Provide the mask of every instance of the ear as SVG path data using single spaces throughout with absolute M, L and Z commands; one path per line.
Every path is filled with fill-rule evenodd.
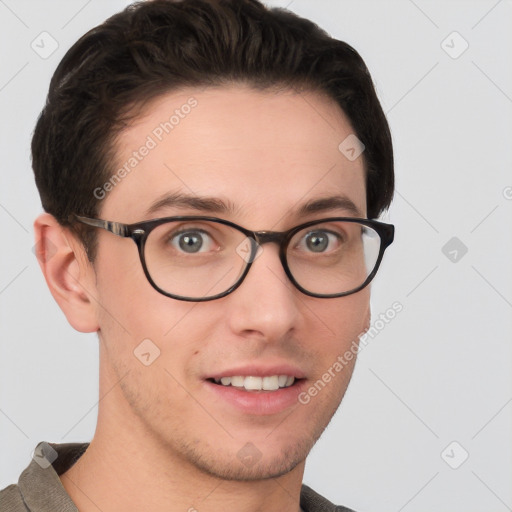
M 96 316 L 96 301 L 92 298 L 96 295 L 94 266 L 89 262 L 83 246 L 70 231 L 59 224 L 55 217 L 47 213 L 43 213 L 34 221 L 35 245 L 36 255 L 47 284 L 52 295 L 65 315 L 72 327 L 81 332 L 96 332 L 99 328 Z

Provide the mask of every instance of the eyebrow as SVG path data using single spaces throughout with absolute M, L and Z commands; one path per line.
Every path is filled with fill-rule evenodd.
M 240 213 L 241 208 L 231 201 L 209 196 L 199 196 L 189 195 L 182 192 L 172 192 L 164 195 L 151 204 L 144 214 L 150 216 L 163 209 L 170 207 L 182 209 L 192 209 L 199 212 L 236 215 Z M 357 217 L 365 217 L 352 200 L 344 195 L 335 195 L 310 200 L 293 210 L 297 216 L 301 216 L 314 213 L 322 213 L 341 209 Z

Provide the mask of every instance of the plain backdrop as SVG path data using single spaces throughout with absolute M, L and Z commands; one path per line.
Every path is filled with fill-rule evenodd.
M 304 482 L 333 501 L 361 511 L 505 512 L 512 509 L 512 152 L 512 6 L 510 1 L 358 0 L 288 0 L 268 2 L 312 19 L 332 35 L 353 45 L 367 62 L 392 130 L 396 161 L 396 195 L 386 220 L 396 225 L 396 238 L 372 287 L 373 322 L 397 300 L 404 309 L 376 333 L 361 352 L 355 373 L 341 408 L 307 460 Z M 33 220 L 42 210 L 31 170 L 29 147 L 34 123 L 43 105 L 51 74 L 66 51 L 82 34 L 128 4 L 124 1 L 82 0 L 4 0 L 0 2 L 0 139 L 1 171 L 0 204 L 1 247 L 0 286 L 0 489 L 18 479 L 38 442 L 88 442 L 94 433 L 98 396 L 98 355 L 96 335 L 74 332 L 49 293 L 33 252 Z M 35 43 L 46 37 L 44 50 Z

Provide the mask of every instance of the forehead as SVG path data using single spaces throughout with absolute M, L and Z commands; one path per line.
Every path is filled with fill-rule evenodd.
M 230 208 L 217 210 L 223 217 L 257 222 L 260 230 L 261 223 L 305 215 L 304 205 L 320 198 L 336 196 L 348 199 L 345 204 L 353 203 L 363 217 L 366 212 L 364 166 L 363 157 L 348 159 L 338 146 L 354 131 L 339 105 L 325 95 L 312 92 L 276 91 L 257 91 L 241 84 L 227 87 L 193 88 L 165 94 L 147 106 L 143 114 L 121 133 L 116 143 L 116 159 L 100 212 L 103 218 L 127 223 L 175 214 L 198 213 L 191 202 L 172 203 L 172 197 L 183 196 L 217 198 Z

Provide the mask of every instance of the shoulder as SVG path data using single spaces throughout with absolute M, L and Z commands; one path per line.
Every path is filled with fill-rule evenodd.
M 14 512 L 47 511 L 78 512 L 73 502 L 62 485 L 59 476 L 75 463 L 87 448 L 88 443 L 67 443 L 63 444 L 49 443 L 42 441 L 36 446 L 29 464 L 22 472 L 17 483 L 8 486 L 0 491 L 0 512 Z
M 300 505 L 304 512 L 356 512 L 344 506 L 337 506 L 319 494 L 309 487 L 303 484 L 301 492 Z
M 5 512 L 25 512 L 29 510 L 25 505 L 23 500 L 19 489 L 17 484 L 11 484 L 5 488 L 0 491 L 0 511 Z

